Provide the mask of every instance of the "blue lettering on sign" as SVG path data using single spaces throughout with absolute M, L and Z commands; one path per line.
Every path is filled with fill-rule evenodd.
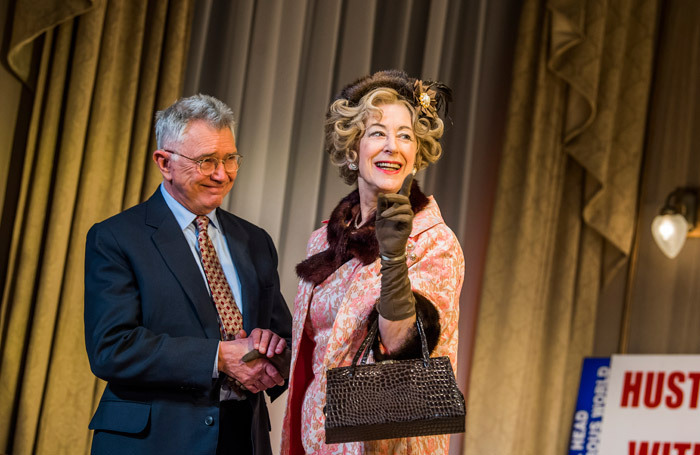
M 600 429 L 608 386 L 608 380 L 610 372 L 610 358 L 585 358 L 583 364 L 577 402 L 573 420 L 569 449 L 569 455 L 597 455 L 599 446 Z

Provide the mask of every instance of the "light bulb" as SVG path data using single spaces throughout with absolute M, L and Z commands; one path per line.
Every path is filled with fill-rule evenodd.
M 668 241 L 670 237 L 677 232 L 675 226 L 670 220 L 666 218 L 662 218 L 662 220 L 658 228 L 659 233 L 664 241 Z
M 688 223 L 684 216 L 680 214 L 666 214 L 657 216 L 653 219 L 652 226 L 652 235 L 657 244 L 664 254 L 671 259 L 676 257 L 682 248 L 685 242 L 688 229 Z

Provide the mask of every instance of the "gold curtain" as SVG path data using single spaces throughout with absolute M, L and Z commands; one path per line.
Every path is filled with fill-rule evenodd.
M 161 179 L 151 161 L 153 112 L 173 102 L 181 93 L 193 5 L 193 0 L 150 1 L 20 0 L 15 3 L 12 38 L 7 57 L 18 76 L 34 90 L 33 107 L 27 133 L 22 175 L 0 312 L 0 452 L 16 454 L 65 454 L 88 453 L 91 436 L 87 427 L 103 385 L 90 372 L 83 340 L 83 271 L 85 234 L 91 225 L 148 197 Z
M 464 453 L 560 455 L 566 451 L 582 358 L 592 352 L 599 292 L 605 281 L 630 252 L 634 229 L 638 187 L 650 89 L 659 0 L 586 1 L 564 0 L 526 0 L 521 18 L 507 128 L 478 317 L 468 402 L 468 418 Z
M 637 259 L 631 279 L 627 309 L 628 330 L 621 346 L 629 353 L 700 354 L 700 306 L 698 302 L 700 298 L 700 238 L 688 238 L 678 256 L 672 260 L 663 255 L 653 239 L 650 227 L 653 219 L 663 206 L 667 195 L 677 187 L 700 187 L 700 64 L 700 3 L 695 0 L 678 0 L 664 4 L 658 49 L 657 71 L 655 75 L 645 157 L 636 248 Z

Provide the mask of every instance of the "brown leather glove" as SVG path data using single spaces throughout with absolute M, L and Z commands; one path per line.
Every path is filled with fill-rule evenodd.
M 415 314 L 415 299 L 413 295 L 407 269 L 405 253 L 407 241 L 412 229 L 413 213 L 409 199 L 410 191 L 413 175 L 409 174 L 405 179 L 400 190 L 397 194 L 378 194 L 375 228 L 379 246 L 381 262 L 381 289 L 378 310 L 379 314 L 387 320 L 396 321 L 405 319 Z
M 282 354 L 277 354 L 270 358 L 260 353 L 257 349 L 253 349 L 244 355 L 241 359 L 244 362 L 248 362 L 260 358 L 265 358 L 272 363 L 284 380 L 289 378 L 291 359 L 291 349 L 287 347 Z

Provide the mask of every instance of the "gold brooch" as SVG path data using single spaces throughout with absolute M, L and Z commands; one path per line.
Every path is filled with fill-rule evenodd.
M 426 116 L 430 118 L 434 118 L 436 114 L 436 107 L 437 103 L 435 98 L 436 94 L 436 91 L 429 87 L 427 89 L 423 87 L 423 84 L 421 80 L 416 80 L 414 83 L 414 96 L 419 106 L 419 115 L 421 111 Z

